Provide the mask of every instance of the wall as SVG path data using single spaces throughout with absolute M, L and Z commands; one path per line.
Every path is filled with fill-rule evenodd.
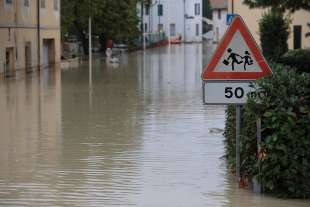
M 186 8 L 186 15 L 191 17 L 195 17 L 192 19 L 186 19 L 186 35 L 185 33 L 186 40 L 187 42 L 196 41 L 202 41 L 202 1 L 200 0 L 187 0 L 185 8 Z M 195 15 L 195 3 L 201 4 L 200 5 L 200 15 Z M 199 26 L 199 36 L 196 35 L 196 24 L 200 25 Z
M 148 24 L 148 29 L 146 32 L 150 33 L 154 33 L 158 32 L 158 23 L 163 24 L 165 34 L 170 37 L 170 24 L 176 24 L 176 35 L 180 35 L 184 38 L 185 37 L 185 41 L 189 42 L 196 41 L 202 41 L 202 0 L 161 0 L 155 1 L 153 0 L 150 9 L 150 14 L 146 16 L 144 12 L 143 22 Z M 195 3 L 200 3 L 200 16 L 195 16 Z M 163 4 L 163 16 L 158 17 L 158 4 Z M 199 36 L 196 36 L 196 24 L 199 24 L 199 28 L 200 32 Z M 192 19 L 184 19 L 186 13 L 189 16 L 195 17 Z M 141 16 L 141 10 L 139 9 L 138 15 Z M 185 8 L 185 15 L 184 13 Z
M 221 13 L 221 18 L 219 18 L 218 13 L 219 10 L 218 9 L 214 9 L 212 12 L 212 20 L 214 23 L 213 28 L 214 36 L 214 40 L 215 42 L 219 42 L 225 33 L 227 29 L 226 20 L 227 13 L 227 9 L 220 9 Z M 217 35 L 217 27 L 218 29 L 218 38 Z
M 248 5 L 244 5 L 243 6 L 242 1 L 238 1 L 234 0 L 234 12 L 242 16 L 244 20 L 256 41 L 260 46 L 259 33 L 259 21 L 261 18 L 264 12 L 268 11 L 267 10 L 259 9 L 249 9 Z M 302 25 L 302 48 L 310 48 L 310 37 L 306 38 L 305 35 L 308 32 L 310 32 L 310 30 L 307 26 L 307 22 L 310 22 L 310 12 L 308 12 L 304 10 L 300 10 L 291 15 L 292 19 L 291 28 L 291 34 L 288 41 L 289 47 L 291 49 L 293 49 L 293 26 L 296 25 Z M 229 1 L 229 13 L 231 13 L 232 9 L 232 1 Z
M 25 46 L 27 42 L 31 42 L 31 67 L 35 68 L 38 64 L 38 54 L 37 56 L 38 48 L 37 15 L 37 0 L 30 0 L 30 6 L 25 8 L 23 0 L 13 0 L 12 6 L 8 7 L 4 0 L 0 0 L 0 74 L 4 72 L 5 56 L 5 51 L 7 47 L 15 47 L 15 70 L 25 70 Z M 54 10 L 54 1 L 46 0 L 46 9 L 41 9 L 41 38 L 40 42 L 41 46 L 41 64 L 42 62 L 42 55 L 43 51 L 42 47 L 44 38 L 50 38 L 55 39 L 55 58 L 56 62 L 60 62 L 60 12 L 60 0 L 59 3 L 59 11 Z

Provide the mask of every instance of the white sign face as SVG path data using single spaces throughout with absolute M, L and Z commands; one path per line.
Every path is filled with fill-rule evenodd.
M 215 65 L 214 71 L 217 72 L 245 72 L 243 73 L 252 72 L 261 72 L 261 69 L 257 62 L 255 58 L 241 34 L 240 31 L 236 31 L 236 32 L 228 45 L 226 50 L 216 66 Z
M 203 101 L 207 104 L 244 104 L 247 102 L 248 94 L 251 93 L 251 95 L 255 95 L 254 92 L 255 92 L 254 83 L 252 82 L 222 81 L 220 82 L 205 82 L 206 84 L 204 93 L 205 100 Z

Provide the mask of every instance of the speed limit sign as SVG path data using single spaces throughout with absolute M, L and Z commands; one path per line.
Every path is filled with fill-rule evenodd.
M 204 83 L 206 85 L 203 87 L 204 93 L 204 103 L 209 104 L 245 104 L 249 95 L 251 96 L 256 95 L 255 83 L 251 82 L 229 81 L 209 81 Z
M 260 51 L 248 29 L 240 16 L 236 16 L 224 36 L 214 53 L 209 64 L 203 71 L 202 76 L 204 86 L 203 89 L 204 103 L 209 104 L 245 104 L 249 93 L 253 93 L 255 90 L 253 82 L 258 79 L 272 74 L 272 72 L 266 61 Z

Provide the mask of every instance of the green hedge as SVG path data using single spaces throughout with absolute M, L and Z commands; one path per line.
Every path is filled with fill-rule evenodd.
M 296 50 L 291 50 L 284 54 L 278 61 L 279 62 L 285 65 L 291 66 L 292 67 L 297 68 L 298 72 L 305 72 L 310 73 L 310 49 L 298 49 Z
M 241 138 L 241 177 L 250 179 L 257 176 L 263 187 L 264 192 L 277 194 L 282 197 L 295 198 L 310 198 L 310 75 L 305 73 L 299 74 L 292 70 L 284 66 L 276 64 L 272 64 L 274 76 L 258 80 L 258 86 L 266 92 L 269 96 L 253 99 L 249 99 L 248 103 L 243 107 Z M 227 111 L 227 116 L 225 133 L 226 155 L 230 168 L 235 166 L 234 139 L 234 109 L 230 106 Z M 257 118 L 261 118 L 263 131 L 262 136 L 263 140 L 261 153 L 257 154 L 256 137 L 256 122 Z

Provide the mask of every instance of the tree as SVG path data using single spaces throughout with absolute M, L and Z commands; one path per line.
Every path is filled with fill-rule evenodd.
M 140 33 L 138 26 L 139 22 L 136 9 L 137 4 L 137 0 L 106 0 L 107 3 L 103 9 L 106 11 L 103 15 L 93 18 L 97 24 L 99 32 L 96 32 L 100 35 L 101 45 L 105 46 L 104 43 L 106 39 L 112 39 L 117 42 L 125 42 L 132 46 L 133 41 Z
M 302 9 L 310 11 L 310 1 L 308 0 L 244 0 L 243 2 L 248 5 L 251 7 L 249 8 L 266 8 L 270 7 L 273 8 L 278 9 L 281 11 L 290 10 L 288 11 L 293 12 L 297 10 Z
M 203 0 L 203 17 L 210 19 L 212 19 L 212 12 L 210 4 L 210 0 Z M 204 22 L 203 25 L 203 33 L 210 32 L 208 31 L 212 30 L 212 25 L 210 25 Z
M 287 41 L 289 36 L 289 19 L 283 17 L 283 13 L 273 9 L 268 12 L 269 13 L 264 14 L 262 18 L 259 23 L 259 30 L 262 50 L 265 57 L 272 60 L 277 61 L 282 55 L 288 51 L 288 45 Z
M 210 19 L 212 19 L 212 12 L 210 4 L 210 0 L 203 0 L 203 17 Z
M 68 35 L 74 35 L 81 42 L 85 54 L 88 54 L 88 19 L 91 15 L 93 26 L 93 34 L 100 37 L 101 45 L 105 47 L 105 40 L 110 39 L 127 43 L 132 43 L 133 39 L 137 37 L 139 33 L 138 27 L 137 26 L 139 21 L 136 12 L 136 5 L 138 0 L 68 0 L 62 0 L 62 37 L 64 38 Z

